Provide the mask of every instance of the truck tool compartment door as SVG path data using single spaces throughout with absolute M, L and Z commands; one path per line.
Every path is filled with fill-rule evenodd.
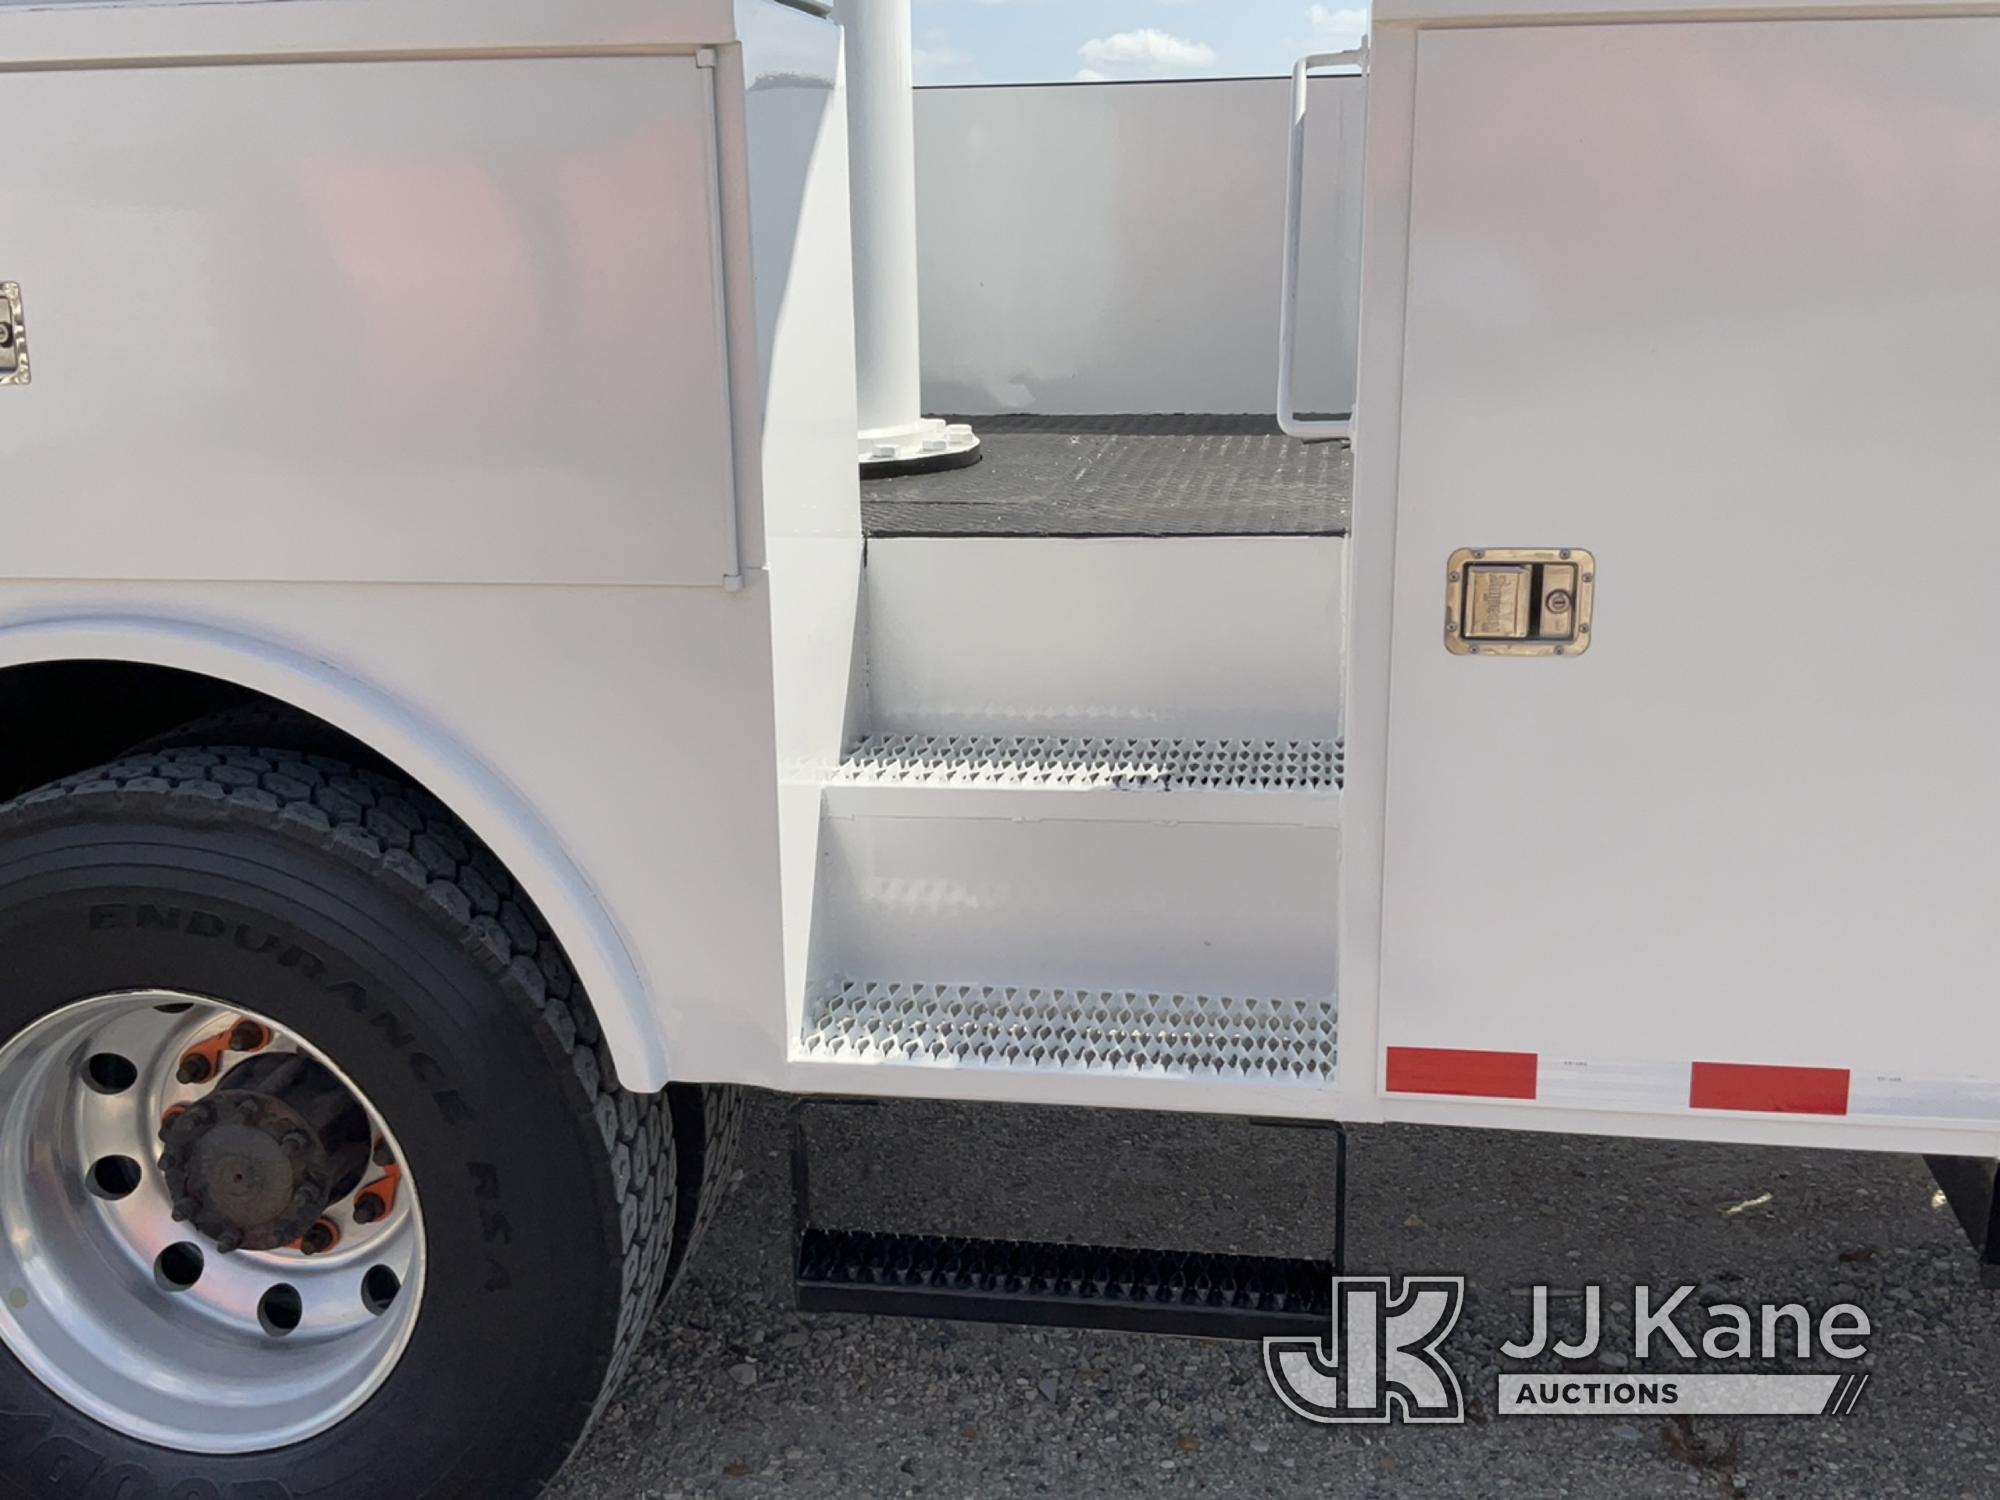
M 723 337 L 712 244 L 713 116 L 708 82 L 692 56 L 174 64 L 11 71 L 0 88 L 0 280 L 20 283 L 34 355 L 34 384 L 0 403 L 10 577 L 718 584 L 728 570 L 731 487 Z
M 1770 1112 L 1880 1120 L 2000 1121 L 2000 1008 L 1992 950 L 2000 893 L 2000 490 L 2000 19 L 1914 19 L 1423 31 L 1420 35 L 1396 548 L 1382 963 L 1382 1077 L 1390 1094 L 1516 1100 L 1600 1110 Z M 1521 656 L 1492 648 L 1535 623 L 1512 578 L 1480 576 L 1486 650 L 1451 650 L 1444 630 L 1454 552 L 1504 548 L 1589 549 L 1594 595 L 1589 650 Z

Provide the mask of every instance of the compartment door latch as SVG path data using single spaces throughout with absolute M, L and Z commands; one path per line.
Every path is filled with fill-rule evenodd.
M 0 386 L 29 384 L 30 376 L 27 339 L 19 285 L 11 282 L 0 282 Z
M 1464 548 L 1452 553 L 1448 563 L 1445 644 L 1456 655 L 1575 656 L 1590 646 L 1596 563 L 1591 552 L 1579 548 L 1541 549 Z

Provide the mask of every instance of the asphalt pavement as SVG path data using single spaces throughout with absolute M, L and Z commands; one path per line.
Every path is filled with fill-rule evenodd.
M 1972 1252 L 1921 1161 L 1911 1157 L 1397 1127 L 1349 1131 L 1348 1270 L 1467 1276 L 1467 1308 L 1446 1349 L 1469 1394 L 1469 1421 L 1454 1427 L 1322 1427 L 1289 1414 L 1268 1387 L 1255 1345 L 1084 1332 L 797 1314 L 790 1297 L 791 1188 L 787 1102 L 755 1098 L 731 1197 L 601 1425 L 553 1493 L 562 1500 L 693 1500 L 693 1496 L 1129 1496 L 1179 1493 L 1287 1497 L 1798 1497 L 1819 1500 L 2000 1496 L 2000 1295 L 1979 1288 Z M 815 1219 L 847 1226 L 1297 1254 L 1331 1244 L 1333 1149 L 1328 1133 L 1150 1115 L 905 1104 L 812 1111 Z M 1494 1416 L 1502 1343 L 1527 1331 L 1529 1286 L 1602 1284 L 1611 1323 L 1599 1369 L 1629 1369 L 1631 1288 L 1696 1285 L 1696 1301 L 1858 1303 L 1872 1319 L 1866 1395 L 1845 1418 L 1679 1418 Z M 1825 1359 L 1753 1368 L 1849 1369 Z

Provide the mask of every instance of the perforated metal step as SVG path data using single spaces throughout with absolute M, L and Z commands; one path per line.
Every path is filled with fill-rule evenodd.
M 800 1235 L 796 1276 L 798 1303 L 803 1311 L 896 1315 L 1213 1337 L 1254 1338 L 1278 1334 L 1324 1335 L 1330 1321 L 1331 1284 L 1338 1267 L 1329 1261 L 814 1229 Z
M 1337 1062 L 1336 1000 L 1217 996 L 1049 987 L 846 980 L 822 986 L 808 1001 L 801 1050 L 812 1061 L 1276 1083 L 1322 1086 L 1333 1079 Z
M 887 735 L 866 737 L 845 760 L 833 779 L 836 784 L 1141 791 L 1227 790 L 1254 793 L 1337 792 L 1344 774 L 1344 744 L 1333 740 L 1170 738 L 1011 737 L 970 735 Z

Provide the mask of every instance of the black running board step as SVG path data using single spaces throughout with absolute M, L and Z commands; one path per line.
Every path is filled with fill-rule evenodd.
M 897 1316 L 1220 1338 L 1257 1339 L 1273 1335 L 1324 1335 L 1330 1324 L 1332 1279 L 1337 1273 L 1332 1261 L 806 1228 L 798 1238 L 797 1299 L 801 1311 Z

